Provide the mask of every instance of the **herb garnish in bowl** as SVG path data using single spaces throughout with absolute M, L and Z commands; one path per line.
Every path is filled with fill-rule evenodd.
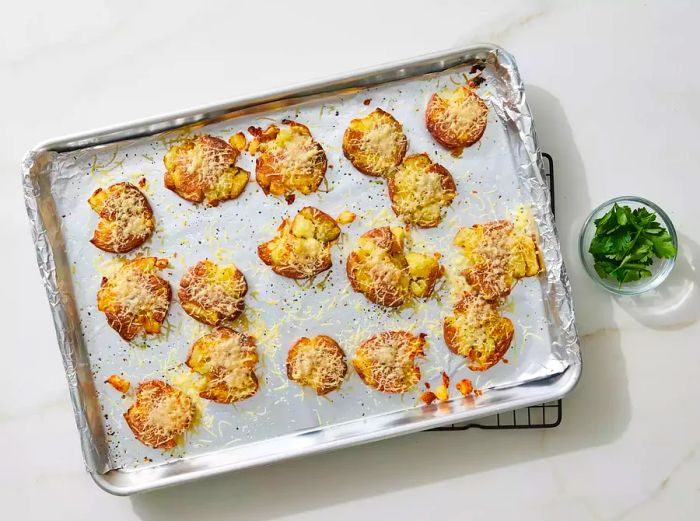
M 586 271 L 593 281 L 608 291 L 621 295 L 637 295 L 659 286 L 671 272 L 675 264 L 678 241 L 674 226 L 668 215 L 659 207 L 649 200 L 636 196 L 623 196 L 609 200 L 593 210 L 584 223 L 579 236 L 579 254 Z
M 601 279 L 612 278 L 616 279 L 620 285 L 652 276 L 651 266 L 657 259 L 673 259 L 678 252 L 671 234 L 657 220 L 657 214 L 642 206 L 633 209 L 626 205 L 621 206 L 616 202 L 605 214 L 595 220 L 595 234 L 589 245 L 588 251 L 593 257 L 595 271 Z

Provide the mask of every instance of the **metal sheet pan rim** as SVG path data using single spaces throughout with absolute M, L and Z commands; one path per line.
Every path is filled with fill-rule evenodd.
M 244 97 L 184 111 L 117 125 L 89 132 L 71 135 L 41 143 L 29 152 L 24 162 L 25 195 L 40 267 L 51 261 L 41 257 L 53 255 L 36 203 L 36 194 L 28 177 L 28 168 L 39 153 L 99 145 L 161 131 L 221 116 L 235 109 L 289 97 L 297 97 L 359 84 L 367 76 L 395 72 L 403 67 L 435 64 L 436 69 L 450 67 L 444 63 L 481 53 L 496 53 L 500 60 L 511 67 L 515 82 L 521 85 L 517 68 L 511 56 L 504 50 L 494 45 L 482 44 L 463 47 L 369 68 L 335 77 L 318 80 L 286 88 L 269 91 L 259 95 Z M 71 358 L 64 353 L 64 361 L 87 466 L 98 485 L 110 493 L 122 495 L 173 484 L 229 471 L 316 452 L 325 451 L 395 436 L 500 412 L 558 398 L 569 392 L 577 382 L 581 372 L 580 353 L 576 363 L 571 364 L 563 374 L 536 383 L 548 391 L 519 400 L 511 400 L 478 410 L 466 410 L 448 417 L 437 416 L 390 430 L 374 432 L 348 440 L 335 440 L 327 446 L 317 446 L 261 461 L 246 462 L 187 472 L 170 478 L 121 487 L 111 479 L 118 471 L 102 474 L 95 471 L 96 452 L 89 437 L 89 429 L 79 427 L 86 422 L 82 415 L 81 397 L 74 380 L 77 367 L 70 365 Z M 61 305 L 51 305 L 62 350 L 68 343 L 60 326 L 67 319 Z M 541 165 L 541 158 L 533 130 L 525 133 L 529 141 L 528 149 L 533 165 Z M 41 269 L 50 301 L 55 300 L 59 293 L 55 277 Z M 558 278 L 569 295 L 568 279 L 562 263 L 562 272 Z M 524 102 L 520 113 L 531 123 L 532 117 L 527 106 Z M 359 85 L 366 86 L 382 83 L 382 79 Z M 564 385 L 560 376 L 568 375 Z
M 148 483 L 119 484 L 120 479 L 114 479 L 123 471 L 113 470 L 104 474 L 90 472 L 92 478 L 99 487 L 112 495 L 125 496 L 191 482 L 203 478 L 303 457 L 332 451 L 428 430 L 450 423 L 457 423 L 518 409 L 561 398 L 570 392 L 578 383 L 582 370 L 582 362 L 570 365 L 564 372 L 547 379 L 525 385 L 520 387 L 534 386 L 543 388 L 544 392 L 523 399 L 511 401 L 476 412 L 468 410 L 460 414 L 451 415 L 447 421 L 440 417 L 432 417 L 419 422 L 380 431 L 366 433 L 362 436 L 355 437 L 349 442 L 335 440 L 327 443 L 310 446 L 282 456 L 275 454 L 211 467 L 197 461 L 222 455 L 214 453 L 168 464 L 174 467 L 180 464 L 186 464 L 190 469 L 185 473 L 177 474 Z M 556 381 L 554 384 L 547 384 L 548 380 Z

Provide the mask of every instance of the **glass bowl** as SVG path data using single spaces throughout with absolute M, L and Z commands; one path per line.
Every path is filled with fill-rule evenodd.
M 653 274 L 649 277 L 644 277 L 637 281 L 628 282 L 621 285 L 615 278 L 602 279 L 594 269 L 594 258 L 588 251 L 596 230 L 595 221 L 609 211 L 616 202 L 620 206 L 628 206 L 632 209 L 643 207 L 656 214 L 657 220 L 670 234 L 674 247 L 678 250 L 678 241 L 675 229 L 668 215 L 660 208 L 652 202 L 644 198 L 633 196 L 622 196 L 610 200 L 597 207 L 587 218 L 583 225 L 579 237 L 579 251 L 582 262 L 589 276 L 600 286 L 610 292 L 620 295 L 637 295 L 657 287 L 664 281 L 674 267 L 676 257 L 660 259 L 654 256 L 654 263 L 648 268 Z

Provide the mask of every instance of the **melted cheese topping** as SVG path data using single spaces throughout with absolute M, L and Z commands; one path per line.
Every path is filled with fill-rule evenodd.
M 359 365 L 365 380 L 368 384 L 386 392 L 404 392 L 417 383 L 419 379 L 419 373 L 414 363 L 417 356 L 423 356 L 423 341 L 421 337 L 415 337 L 405 332 L 383 332 L 365 341 L 358 349 L 355 358 L 356 369 Z
M 208 146 L 204 140 L 196 139 L 194 147 L 189 155 L 188 160 L 185 166 L 185 171 L 187 175 L 193 177 L 197 180 L 197 184 L 206 189 L 210 189 L 219 183 L 220 176 L 229 168 L 234 165 L 236 154 L 230 150 Z
M 200 135 L 193 139 L 189 139 L 178 145 L 171 147 L 164 159 L 165 165 L 174 183 L 176 192 L 187 199 L 199 202 L 205 198 L 214 205 L 219 201 L 238 197 L 245 187 L 249 176 L 248 172 L 234 166 L 240 152 L 224 141 L 208 135 Z M 166 186 L 168 181 L 166 176 Z
M 460 137 L 468 135 L 476 128 L 485 124 L 487 116 L 486 112 L 479 97 L 464 87 L 458 87 L 446 97 L 442 97 L 442 110 L 438 112 L 437 119 L 437 125 L 440 131 L 448 135 L 452 135 Z
M 169 303 L 167 296 L 167 291 L 159 287 L 155 288 L 151 279 L 157 269 L 153 263 L 143 264 L 144 259 L 138 259 L 127 263 L 109 279 L 104 289 L 109 293 L 108 300 L 124 307 L 127 313 L 133 315 L 150 314 L 158 310 L 167 310 Z
M 219 266 L 210 261 L 203 261 L 206 271 L 205 275 L 197 275 L 197 266 L 191 270 L 191 275 L 188 279 L 189 283 L 180 296 L 199 305 L 203 308 L 213 310 L 227 317 L 234 317 L 240 312 L 242 303 L 247 290 L 247 284 L 243 275 L 235 265 Z
M 330 249 L 332 242 L 340 235 L 340 230 L 334 220 L 313 207 L 304 207 L 292 221 L 285 219 L 276 238 L 262 245 L 269 251 L 273 267 L 278 273 L 290 270 L 301 274 L 305 277 L 310 277 L 329 267 L 331 256 Z
M 105 202 L 103 213 L 113 216 L 114 232 L 113 238 L 116 245 L 122 245 L 133 238 L 144 239 L 152 233 L 154 226 L 153 220 L 148 209 L 146 200 L 142 193 L 134 187 L 116 192 L 111 192 Z
M 358 248 L 351 253 L 349 268 L 352 274 L 351 281 L 353 288 L 363 293 L 372 301 L 383 305 L 394 306 L 402 305 L 411 295 L 422 298 L 429 296 L 437 279 L 441 274 L 437 256 L 429 256 L 413 252 L 403 252 L 403 228 L 391 228 L 391 233 L 400 247 L 400 251 L 391 251 L 382 243 L 383 239 L 371 235 L 373 231 L 368 232 L 359 239 Z
M 301 384 L 314 388 L 317 392 L 327 390 L 337 389 L 348 371 L 343 352 L 335 342 L 316 336 L 312 339 L 304 338 L 294 345 L 294 355 L 288 359 L 288 365 L 291 369 L 291 378 Z
M 139 386 L 134 406 L 127 413 L 130 427 L 139 435 L 143 442 L 150 446 L 158 448 L 162 445 L 174 445 L 174 439 L 182 435 L 191 423 L 193 414 L 191 401 L 185 394 L 167 384 L 156 385 L 160 382 L 147 382 Z
M 454 328 L 454 338 L 446 337 L 448 344 L 454 351 L 472 361 L 468 368 L 474 370 L 486 370 L 500 360 L 511 342 L 513 333 L 513 326 L 510 320 L 500 315 L 497 305 L 486 300 L 477 294 L 466 294 L 455 308 L 455 315 L 445 319 L 445 326 Z
M 352 119 L 349 127 L 346 131 L 343 142 L 343 149 L 346 155 L 357 168 L 371 175 L 380 175 L 384 174 L 402 161 L 407 145 L 407 140 L 400 123 L 389 114 L 380 109 L 376 109 L 362 119 Z
M 309 133 L 303 129 L 295 126 L 290 126 L 279 130 L 274 140 L 261 142 L 259 146 L 260 150 L 265 157 L 265 162 L 271 170 L 263 176 L 272 193 L 296 190 L 306 194 L 315 191 L 320 183 L 325 173 L 326 156 L 322 149 Z
M 455 244 L 463 248 L 464 253 L 468 261 L 472 266 L 467 272 L 467 277 L 481 286 L 490 288 L 489 293 L 504 295 L 509 292 L 514 279 L 536 275 L 540 269 L 536 246 L 531 236 L 518 233 L 510 221 L 493 221 L 485 224 L 461 229 L 455 238 Z
M 443 175 L 430 168 L 433 164 L 426 154 L 408 157 L 399 168 L 395 171 L 391 180 L 392 186 L 390 193 L 393 208 L 399 216 L 403 217 L 407 222 L 416 224 L 420 226 L 434 225 L 439 222 L 442 208 L 450 205 L 455 196 L 455 191 L 443 187 Z
M 217 395 L 221 393 L 220 387 L 224 388 L 224 395 L 228 403 L 253 395 L 257 387 L 257 380 L 254 369 L 258 361 L 258 356 L 255 348 L 245 335 L 232 330 L 221 328 L 203 337 L 194 344 L 188 364 L 192 369 L 206 377 L 207 384 L 202 396 L 206 397 L 207 391 L 211 391 Z

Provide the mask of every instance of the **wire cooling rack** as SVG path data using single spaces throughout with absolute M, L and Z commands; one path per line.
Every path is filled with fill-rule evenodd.
M 450 425 L 433 429 L 435 431 L 462 431 L 470 428 L 491 429 L 527 429 L 550 428 L 558 426 L 562 419 L 562 399 L 528 407 L 524 409 L 502 413 L 480 419 L 476 422 Z M 553 214 L 555 211 L 554 162 L 552 156 L 546 153 L 542 153 L 546 166 L 546 178 L 551 196 L 551 207 Z

